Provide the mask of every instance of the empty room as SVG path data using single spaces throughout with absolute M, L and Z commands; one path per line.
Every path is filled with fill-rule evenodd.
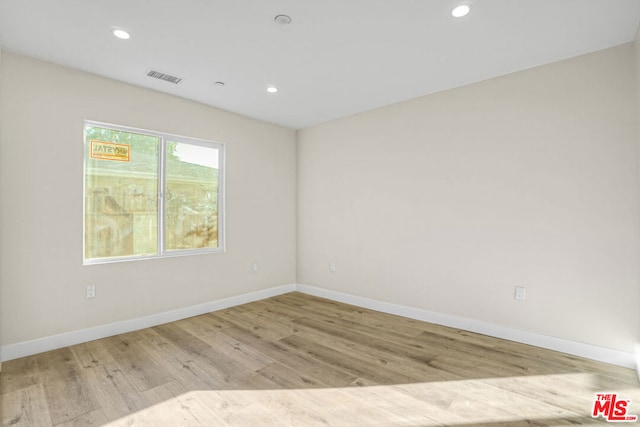
M 537 426 L 636 423 L 640 413 L 640 1 L 636 0 L 208 0 L 100 1 L 0 0 L 0 418 L 3 426 Z

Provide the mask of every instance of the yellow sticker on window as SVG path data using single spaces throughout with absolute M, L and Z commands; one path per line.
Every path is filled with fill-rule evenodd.
M 90 158 L 95 159 L 117 161 L 126 162 L 130 162 L 130 145 L 126 144 L 118 144 L 111 142 L 107 142 L 95 140 L 90 140 Z

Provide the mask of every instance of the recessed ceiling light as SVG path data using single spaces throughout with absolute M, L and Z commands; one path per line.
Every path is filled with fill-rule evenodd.
M 281 14 L 274 17 L 274 21 L 278 24 L 283 25 L 287 25 L 291 23 L 292 22 L 292 18 L 290 16 L 282 14 Z
M 125 40 L 130 38 L 130 34 L 126 31 L 121 29 L 113 29 L 113 31 L 112 32 L 115 37 Z
M 225 83 L 221 81 L 217 81 L 213 84 L 217 87 L 224 87 L 225 85 Z
M 271 93 L 275 93 L 279 91 L 278 90 L 275 86 L 270 86 L 267 88 L 267 92 Z
M 470 9 L 469 5 L 459 5 L 453 9 L 451 13 L 453 17 L 454 17 L 458 18 L 466 16 L 470 11 Z

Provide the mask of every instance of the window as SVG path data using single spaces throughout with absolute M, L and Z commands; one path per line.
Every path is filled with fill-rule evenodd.
M 224 247 L 223 205 L 224 199 L 224 146 L 221 144 L 149 131 L 145 131 L 87 121 L 85 125 L 84 188 L 84 263 L 88 264 L 222 251 Z

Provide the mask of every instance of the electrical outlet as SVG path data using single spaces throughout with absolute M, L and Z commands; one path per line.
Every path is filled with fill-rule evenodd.
M 526 294 L 526 289 L 523 287 L 516 287 L 515 290 L 515 299 L 519 301 L 521 301 L 525 300 Z
M 96 294 L 96 290 L 95 285 L 91 284 L 93 285 L 88 285 L 86 288 L 86 298 L 88 299 L 95 298 Z
M 258 263 L 253 263 L 252 266 L 252 270 L 255 274 L 258 270 Z
M 336 264 L 335 262 L 331 262 L 329 268 L 330 266 L 330 271 L 333 273 L 337 272 L 336 271 Z

